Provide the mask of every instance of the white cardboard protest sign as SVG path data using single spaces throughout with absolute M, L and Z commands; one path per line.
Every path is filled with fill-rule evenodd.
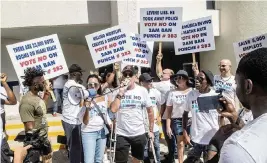
M 85 36 L 88 45 L 93 61 L 95 68 L 97 68 L 101 67 L 121 61 L 123 57 L 130 55 L 130 51 L 127 47 L 127 36 L 125 31 L 125 27 L 119 26 L 116 26 Z
M 170 7 L 166 8 L 141 8 L 140 11 L 140 34 L 141 40 L 148 41 L 174 41 L 180 38 L 181 33 L 182 19 L 182 8 L 180 7 Z
M 68 73 L 68 69 L 63 52 L 62 51 L 60 43 L 57 34 L 46 36 L 30 40 L 9 45 L 6 46 L 20 83 L 24 80 L 20 77 L 24 75 L 24 70 L 30 67 L 34 67 L 42 69 L 46 72 L 44 76 L 45 80 L 51 79 L 63 74 Z
M 151 67 L 152 58 L 153 52 L 153 48 L 154 42 L 150 41 L 151 42 L 141 41 L 139 35 L 140 34 L 136 34 L 130 33 L 127 39 L 127 45 L 130 47 L 126 48 L 131 50 L 131 54 L 123 59 L 122 62 L 127 65 L 134 65 L 144 67 Z
M 179 41 L 178 39 L 174 42 L 175 48 L 175 54 L 178 55 L 183 54 L 194 53 L 198 52 L 205 51 L 215 50 L 214 33 L 213 34 L 212 17 L 210 16 L 202 18 L 188 21 L 184 22 L 183 21 L 182 29 L 181 38 Z
M 239 42 L 233 43 L 234 49 L 235 54 L 237 63 L 241 60 L 240 59 L 248 53 L 259 48 L 266 47 L 267 47 L 267 33 L 265 34 L 259 35 Z

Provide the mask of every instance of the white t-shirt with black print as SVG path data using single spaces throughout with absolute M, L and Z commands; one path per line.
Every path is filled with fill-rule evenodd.
M 172 106 L 173 108 L 171 118 L 182 118 L 184 110 L 186 106 L 186 98 L 188 94 L 192 89 L 193 88 L 188 88 L 187 90 L 183 91 L 171 91 L 169 94 L 167 101 L 166 106 Z M 190 111 L 189 115 L 191 113 Z M 191 117 L 191 116 L 192 115 L 188 116 Z
M 161 95 L 159 91 L 157 89 L 153 88 L 149 90 L 149 96 L 151 100 L 154 114 L 154 118 L 155 120 L 153 132 L 155 132 L 159 131 L 159 127 L 157 123 L 157 118 L 159 115 L 160 108 L 157 106 L 160 106 L 161 100 Z
M 103 120 L 100 115 L 99 117 L 99 112 L 95 105 L 92 102 L 90 106 L 91 108 L 89 112 L 88 111 L 89 117 L 89 121 L 87 125 L 86 125 L 83 123 L 82 124 L 81 128 L 82 132 L 92 132 L 101 130 L 104 126 L 105 125 Z M 106 119 L 108 124 L 111 124 L 111 121 L 109 117 L 107 112 L 108 106 L 108 98 L 106 95 L 103 101 L 96 102 L 96 103 L 99 107 L 99 108 L 103 114 L 103 115 Z M 82 123 L 83 121 L 83 119 L 86 109 L 87 108 L 83 107 L 80 114 L 81 119 Z
M 171 91 L 175 89 L 175 86 L 172 84 L 171 84 L 170 80 L 166 80 L 168 81 L 163 81 L 152 83 L 153 87 L 158 90 L 161 94 L 161 105 L 165 103 L 167 101 L 168 95 L 170 92 Z M 167 113 L 165 109 L 164 115 L 163 113 L 162 119 L 165 120 L 167 119 Z
M 127 90 L 121 99 L 117 122 L 117 134 L 120 135 L 127 137 L 131 137 L 141 135 L 145 133 L 146 132 L 145 127 L 145 118 L 144 109 L 145 109 L 152 106 L 152 103 L 149 97 L 149 95 L 147 89 L 136 84 L 135 83 L 134 89 L 130 90 Z
M 218 121 L 218 117 L 219 115 L 216 109 L 217 108 L 211 108 L 207 111 L 200 111 L 198 106 L 198 102 L 197 101 L 198 97 L 202 97 L 213 96 L 218 95 L 212 87 L 209 93 L 200 94 L 198 90 L 193 90 L 189 93 L 188 94 L 186 100 L 186 104 L 185 111 L 189 112 L 190 110 L 192 114 L 191 136 L 192 141 L 199 144 L 205 145 L 209 144 L 209 142 L 219 128 Z

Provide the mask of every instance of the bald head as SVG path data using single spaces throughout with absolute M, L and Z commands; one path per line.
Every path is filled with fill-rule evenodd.
M 228 59 L 223 59 L 219 62 L 221 63 L 217 66 L 219 66 L 219 70 L 220 70 L 222 76 L 226 76 L 225 75 L 230 73 L 231 68 L 232 64 L 231 66 L 231 61 Z
M 170 76 L 174 74 L 173 70 L 169 69 L 164 69 L 162 72 L 162 80 L 166 80 L 170 79 Z

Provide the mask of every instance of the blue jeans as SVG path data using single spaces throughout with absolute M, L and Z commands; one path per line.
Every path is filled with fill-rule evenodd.
M 174 135 L 177 135 L 182 136 L 183 134 L 182 119 L 183 118 L 174 118 L 172 119 L 171 120 L 171 127 Z
M 160 146 L 159 135 L 159 131 L 155 132 L 154 133 L 154 148 L 156 156 L 156 159 L 158 159 L 154 162 L 159 163 L 160 163 Z M 145 148 L 144 155 L 144 159 L 146 163 L 146 160 L 149 160 L 149 156 L 148 151 L 150 144 L 150 142 L 148 141 Z
M 58 110 L 59 103 L 60 104 L 62 104 L 63 97 L 62 99 L 63 93 L 63 89 L 53 89 L 54 94 L 56 99 L 56 102 L 54 102 L 53 107 L 53 113 L 57 112 Z
M 171 139 L 170 139 L 167 134 L 166 131 L 166 120 L 162 120 L 162 128 L 164 135 L 165 139 L 167 143 L 169 153 L 168 154 L 168 162 L 173 162 L 174 160 L 174 154 L 177 153 L 176 139 L 174 135 L 173 134 Z
M 101 129 L 101 130 L 93 132 L 82 132 L 82 142 L 84 154 L 84 163 L 102 163 L 106 145 L 106 137 L 104 129 L 105 128 Z

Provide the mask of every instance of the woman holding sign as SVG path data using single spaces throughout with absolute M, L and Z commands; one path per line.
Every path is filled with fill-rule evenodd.
M 106 145 L 106 140 L 108 132 L 107 132 L 105 124 L 106 125 L 111 125 L 111 121 L 107 113 L 108 109 L 107 109 L 109 104 L 107 96 L 100 96 L 102 94 L 99 77 L 97 75 L 93 74 L 89 75 L 87 81 L 88 89 L 95 89 L 97 92 L 97 96 L 98 96 L 100 97 L 93 98 L 94 102 L 90 101 L 86 101 L 85 103 L 85 107 L 83 108 L 81 112 L 82 122 L 82 128 L 81 126 L 82 134 L 82 142 L 84 153 L 84 159 L 85 163 L 101 163 L 103 159 L 104 154 Z

